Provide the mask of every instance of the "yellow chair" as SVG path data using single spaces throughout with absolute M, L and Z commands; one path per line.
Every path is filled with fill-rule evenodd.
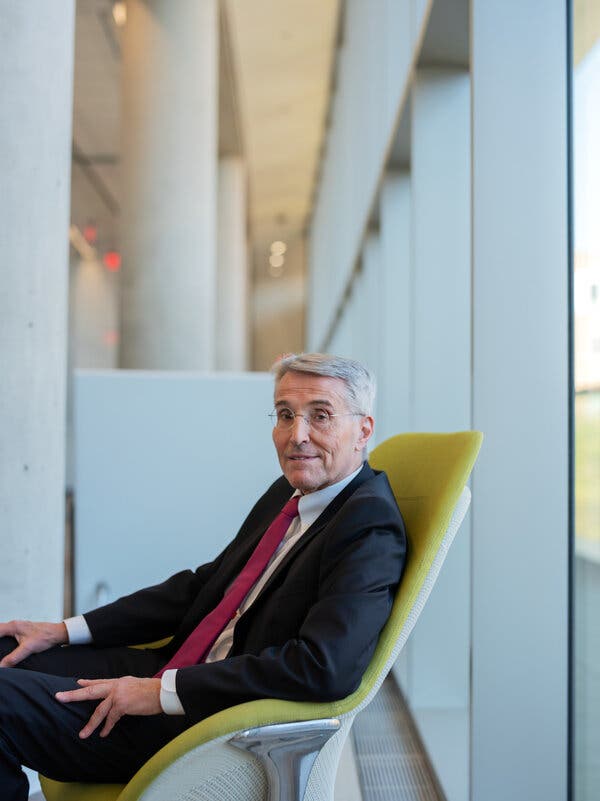
M 155 754 L 126 785 L 62 783 L 40 777 L 46 801 L 225 801 L 328 801 L 333 798 L 333 789 L 340 752 L 355 716 L 373 698 L 410 634 L 436 579 L 451 542 L 467 510 L 471 496 L 466 484 L 483 439 L 479 432 L 460 432 L 448 434 L 403 434 L 390 438 L 374 449 L 368 460 L 374 468 L 386 471 L 405 521 L 409 543 L 407 567 L 388 622 L 381 633 L 377 648 L 357 690 L 343 700 L 327 703 L 304 703 L 265 699 L 240 705 L 218 713 L 191 727 Z

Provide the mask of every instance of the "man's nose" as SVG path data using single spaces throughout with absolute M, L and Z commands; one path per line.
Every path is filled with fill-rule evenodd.
M 310 436 L 310 425 L 308 419 L 301 415 L 296 415 L 294 418 L 291 429 L 291 438 L 293 442 L 297 444 L 309 440 Z

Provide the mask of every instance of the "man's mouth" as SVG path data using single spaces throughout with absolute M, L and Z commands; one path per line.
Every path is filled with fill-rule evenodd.
M 318 458 L 318 456 L 314 455 L 294 454 L 287 457 L 289 460 L 298 461 L 306 461 Z

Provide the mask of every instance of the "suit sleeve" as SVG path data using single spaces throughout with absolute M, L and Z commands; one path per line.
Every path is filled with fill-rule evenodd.
M 322 532 L 326 539 L 321 559 L 318 597 L 307 613 L 297 637 L 279 646 L 268 647 L 257 654 L 246 654 L 211 663 L 178 669 L 176 679 L 177 692 L 187 715 L 196 720 L 235 704 L 266 697 L 301 701 L 329 701 L 344 697 L 356 689 L 374 651 L 379 634 L 388 617 L 405 562 L 406 542 L 402 521 L 397 508 L 389 500 L 376 497 L 353 498 L 345 504 L 332 530 Z

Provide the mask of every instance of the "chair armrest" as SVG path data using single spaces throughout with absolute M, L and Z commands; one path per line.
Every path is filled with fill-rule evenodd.
M 322 747 L 340 728 L 340 721 L 334 718 L 322 720 L 312 720 L 262 726 L 240 732 L 228 741 L 230 745 L 253 754 L 259 759 L 267 774 L 269 789 L 269 801 L 303 801 L 309 777 L 315 761 Z
M 138 801 L 151 783 L 158 783 L 158 777 L 170 769 L 177 772 L 179 768 L 174 764 L 179 760 L 196 759 L 203 752 L 225 743 L 233 737 L 248 730 L 277 723 L 290 723 L 336 717 L 336 703 L 309 703 L 265 699 L 246 703 L 226 709 L 194 725 L 168 743 L 153 756 L 132 778 L 118 797 L 118 801 Z M 227 748 L 241 760 L 247 762 L 248 756 L 241 751 Z

